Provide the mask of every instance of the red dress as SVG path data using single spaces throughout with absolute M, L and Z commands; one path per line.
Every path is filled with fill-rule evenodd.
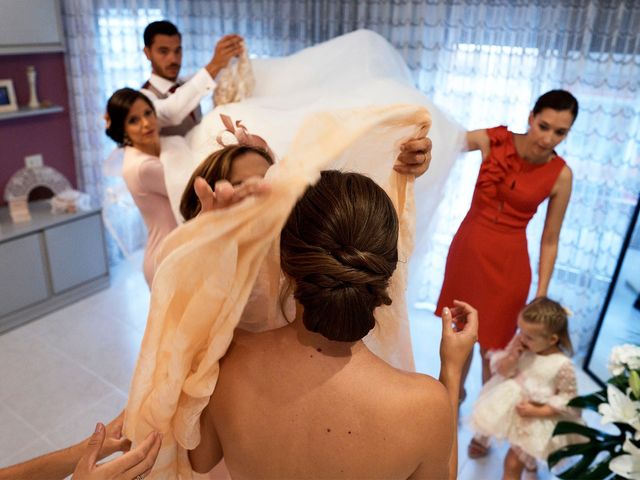
M 540 205 L 549 195 L 565 163 L 558 155 L 545 164 L 531 164 L 518 155 L 513 140 L 513 133 L 502 126 L 486 130 L 490 140 L 490 155 L 481 165 L 470 209 L 460 226 L 450 246 L 446 264 L 445 276 L 436 312 L 439 316 L 444 306 L 453 306 L 453 299 L 465 301 L 477 309 L 479 314 L 479 343 L 485 349 L 503 349 L 516 332 L 518 314 L 526 303 L 531 281 L 531 269 L 527 246 L 526 227 Z

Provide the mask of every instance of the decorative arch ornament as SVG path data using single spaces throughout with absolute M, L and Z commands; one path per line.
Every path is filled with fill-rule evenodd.
M 14 200 L 27 200 L 29 193 L 34 189 L 38 187 L 45 187 L 49 189 L 56 195 L 66 190 L 73 189 L 70 181 L 61 173 L 57 170 L 49 166 L 43 166 L 32 168 L 23 168 L 17 171 L 9 180 L 5 188 L 4 195 L 5 201 L 10 202 Z

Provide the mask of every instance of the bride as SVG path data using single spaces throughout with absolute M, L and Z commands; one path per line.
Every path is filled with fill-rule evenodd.
M 252 97 L 241 102 L 217 107 L 186 138 L 170 137 L 163 140 L 161 160 L 164 164 L 169 197 L 177 213 L 181 192 L 196 165 L 217 147 L 215 136 L 222 128 L 219 113 L 241 120 L 251 132 L 266 138 L 278 161 L 265 177 L 272 189 L 267 198 L 251 198 L 223 212 L 211 212 L 180 227 L 167 237 L 158 255 L 158 267 L 154 281 L 148 321 L 126 411 L 125 432 L 135 442 L 154 429 L 163 432 L 164 438 L 157 471 L 159 476 L 169 478 L 191 474 L 186 451 L 199 443 L 198 420 L 216 385 L 220 359 L 225 354 L 258 277 L 268 279 L 259 301 L 265 318 L 277 313 L 280 275 L 277 239 L 290 210 L 307 186 L 316 182 L 322 169 L 335 169 L 365 173 L 389 193 L 400 220 L 398 251 L 400 261 L 388 287 L 393 304 L 376 309 L 376 327 L 364 340 L 370 349 L 393 366 L 407 370 L 414 370 L 404 292 L 407 280 L 407 262 L 416 239 L 428 233 L 430 215 L 436 208 L 443 183 L 458 151 L 463 130 L 437 111 L 413 85 L 408 70 L 398 53 L 381 37 L 369 31 L 357 31 L 284 58 L 254 60 L 256 87 Z M 395 174 L 392 168 L 401 141 L 425 135 L 429 128 L 433 146 L 430 172 L 414 184 L 412 176 Z

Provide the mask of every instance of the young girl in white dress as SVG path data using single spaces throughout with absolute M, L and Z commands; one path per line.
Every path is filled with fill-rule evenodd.
M 548 454 L 566 444 L 566 439 L 551 436 L 558 421 L 564 419 L 575 419 L 580 413 L 567 406 L 567 402 L 577 395 L 575 368 L 570 358 L 573 351 L 567 328 L 568 315 L 564 308 L 558 303 L 545 297 L 541 297 L 534 300 L 523 309 L 518 318 L 519 331 L 504 350 L 493 352 L 490 357 L 492 376 L 483 388 L 475 404 L 471 418 L 471 428 L 477 433 L 472 443 L 476 449 L 487 449 L 489 437 L 509 440 L 510 448 L 505 458 L 503 479 L 520 479 L 524 468 L 531 470 L 536 469 L 536 460 L 546 460 Z

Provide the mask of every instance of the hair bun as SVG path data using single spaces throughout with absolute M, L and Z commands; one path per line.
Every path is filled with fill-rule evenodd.
M 386 261 L 378 255 L 369 252 L 363 251 L 351 246 L 343 246 L 333 251 L 332 256 L 344 266 L 372 273 L 376 275 L 380 275 L 385 273 L 385 270 L 389 270 L 387 261 Z
M 386 193 L 370 179 L 360 174 L 325 171 L 316 185 L 308 189 L 296 205 L 281 234 L 281 263 L 283 271 L 295 281 L 294 297 L 304 307 L 303 322 L 308 330 L 319 333 L 333 341 L 358 341 L 375 326 L 374 309 L 383 304 L 392 304 L 387 291 L 388 283 L 397 263 L 398 220 L 394 207 Z

